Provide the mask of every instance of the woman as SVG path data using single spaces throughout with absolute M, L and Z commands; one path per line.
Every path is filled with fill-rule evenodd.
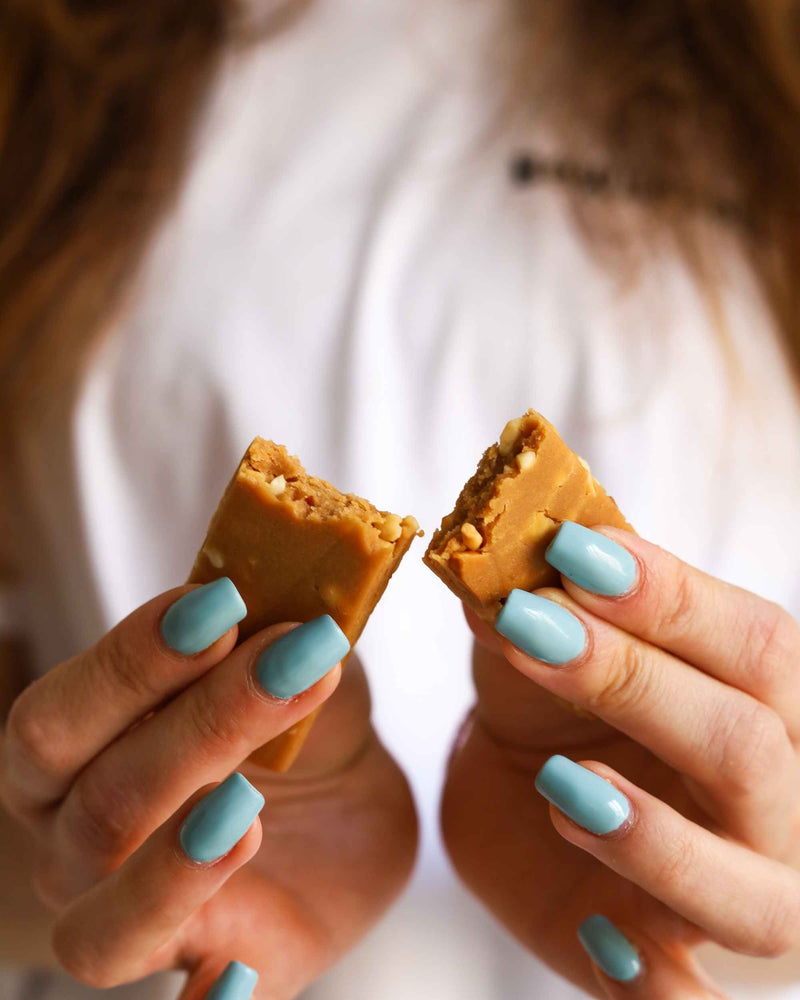
M 236 594 L 178 587 L 231 468 L 255 432 L 286 442 L 317 473 L 435 527 L 487 441 L 531 403 L 547 415 L 616 495 L 641 537 L 561 535 L 552 555 L 566 590 L 546 593 L 531 631 L 532 597 L 517 594 L 497 633 L 474 626 L 477 706 L 455 743 L 444 784 L 443 833 L 454 867 L 491 913 L 572 988 L 520 953 L 446 881 L 434 843 L 426 843 L 416 884 L 370 939 L 311 992 L 321 996 L 522 996 L 714 996 L 690 950 L 707 939 L 746 954 L 776 954 L 797 942 L 795 621 L 800 594 L 794 513 L 800 430 L 794 386 L 797 141 L 796 54 L 788 41 L 792 4 L 474 4 L 445 0 L 412 11 L 394 0 L 231 10 L 220 2 L 157 1 L 114 10 L 62 3 L 4 5 L 2 327 L 5 422 L 4 477 L 8 717 L 3 746 L 4 958 L 15 963 L 4 994 L 70 997 L 127 982 L 123 996 L 292 997 L 350 949 L 404 886 L 415 850 L 415 818 L 402 772 L 371 731 L 364 675 L 350 665 L 339 685 L 336 644 L 295 638 L 290 688 L 269 685 L 280 625 L 235 649 Z M 370 668 L 377 730 L 411 776 L 429 840 L 447 745 L 469 702 L 467 633 L 455 601 L 410 557 L 383 600 L 358 650 Z M 330 697 L 301 767 L 283 781 L 240 765 L 248 751 Z M 731 996 L 761 973 L 791 996 L 789 977 L 743 967 L 725 983 Z M 169 968 L 189 971 L 186 986 L 143 976 Z M 592 713 L 575 715 L 550 693 Z

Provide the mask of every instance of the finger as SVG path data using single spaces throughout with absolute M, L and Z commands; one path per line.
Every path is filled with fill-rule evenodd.
M 623 931 L 601 914 L 596 914 L 583 921 L 578 930 L 578 937 L 593 965 L 596 976 L 606 996 L 614 1000 L 703 1000 L 721 999 L 723 995 L 713 987 L 703 982 L 706 977 L 699 975 L 695 962 L 687 950 L 671 955 L 639 931 L 625 926 Z
M 129 615 L 88 651 L 61 664 L 26 689 L 11 708 L 4 739 L 2 792 L 9 809 L 22 818 L 35 819 L 44 808 L 60 799 L 83 767 L 128 727 L 225 658 L 237 642 L 237 624 L 247 612 L 243 602 L 231 581 L 223 578 L 201 587 L 183 586 L 158 596 Z
M 248 1000 L 252 997 L 259 978 L 257 971 L 244 963 L 235 960 L 228 963 L 220 973 L 216 975 L 216 966 L 207 965 L 193 973 L 180 996 L 179 1000 Z
M 192 805 L 157 831 L 122 867 L 75 902 L 55 923 L 53 942 L 55 953 L 71 976 L 95 988 L 108 988 L 140 978 L 153 970 L 153 955 L 175 935 L 183 923 L 222 887 L 232 874 L 255 855 L 261 842 L 261 827 L 257 817 L 264 804 L 263 796 L 242 776 L 235 773 L 214 789 L 200 793 Z
M 529 683 L 530 678 L 509 662 L 503 651 L 510 647 L 497 632 L 465 605 L 465 617 L 475 639 L 472 655 L 472 673 L 477 699 L 475 711 L 485 729 L 489 732 L 496 743 L 510 753 L 546 752 L 554 746 L 584 745 L 588 740 L 608 737 L 608 725 L 592 713 L 577 711 L 573 703 L 542 689 L 543 685 Z
M 585 608 L 622 629 L 664 649 L 726 683 L 746 691 L 781 714 L 795 739 L 800 733 L 800 700 L 797 696 L 800 626 L 784 609 L 749 592 L 719 580 L 692 567 L 662 549 L 633 534 L 610 527 L 593 531 L 568 521 L 560 529 L 548 551 L 547 560 L 563 573 L 565 590 Z M 609 597 L 594 593 L 597 589 L 614 592 Z
M 641 888 L 727 948 L 750 955 L 771 956 L 782 954 L 800 941 L 800 873 L 715 834 L 689 820 L 604 765 L 593 762 L 574 763 L 557 756 L 546 763 L 535 780 L 537 788 L 551 803 L 551 819 L 559 834 Z
M 784 791 L 798 780 L 798 761 L 781 718 L 771 709 L 749 695 L 699 671 L 670 654 L 598 618 L 561 591 L 553 589 L 531 594 L 513 590 L 497 622 L 497 628 L 511 638 L 503 640 L 509 663 L 554 694 L 594 714 L 644 746 L 676 770 L 693 780 L 692 791 L 703 806 L 734 835 L 754 846 L 777 854 L 786 849 L 791 817 Z M 576 654 L 561 665 L 538 658 L 556 659 Z M 509 640 L 525 646 L 524 652 Z
M 285 731 L 325 701 L 336 687 L 340 677 L 339 661 L 350 647 L 343 633 L 327 615 L 301 626 L 276 625 L 251 638 L 185 691 L 114 744 L 80 775 L 55 817 L 54 842 L 64 881 L 62 892 L 69 898 L 109 873 L 184 801 L 196 788 L 229 774 L 257 747 Z

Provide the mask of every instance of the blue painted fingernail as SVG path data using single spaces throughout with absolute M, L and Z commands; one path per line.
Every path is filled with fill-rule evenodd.
M 259 977 L 255 970 L 238 961 L 231 961 L 212 987 L 205 1000 L 249 1000 Z
M 621 596 L 630 590 L 636 578 L 636 563 L 632 555 L 622 546 L 600 533 L 573 522 L 564 522 L 546 551 L 545 558 L 548 563 L 583 589 L 602 596 Z
M 169 607 L 161 620 L 161 630 L 164 640 L 169 647 L 183 654 L 195 654 L 207 648 L 247 615 L 247 609 L 233 582 L 228 577 L 222 577 L 185 594 Z
M 554 602 L 522 590 L 516 589 L 511 591 L 495 623 L 496 630 L 529 655 L 549 664 L 557 665 L 565 663 L 577 657 L 586 647 L 586 635 L 583 625 L 571 612 Z
M 610 979 L 621 982 L 630 982 L 638 976 L 643 968 L 637 952 L 625 936 L 604 916 L 598 914 L 590 917 L 578 927 L 578 938 L 590 957 Z
M 630 801 L 612 784 L 593 772 L 560 755 L 549 757 L 535 779 L 535 787 L 543 796 L 577 824 L 592 833 L 599 835 L 607 834 L 619 828 L 630 815 Z
M 180 843 L 186 854 L 197 863 L 209 863 L 228 853 L 245 834 L 263 807 L 265 799 L 241 774 L 235 772 L 198 802 L 185 819 L 180 831 Z
M 257 664 L 257 674 L 261 684 L 267 692 L 280 699 L 288 699 L 307 689 L 321 678 L 350 651 L 350 644 L 344 633 L 329 615 L 323 615 L 294 629 L 277 639 L 260 654 Z

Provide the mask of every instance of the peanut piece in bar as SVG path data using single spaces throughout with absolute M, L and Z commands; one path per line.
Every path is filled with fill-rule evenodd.
M 258 437 L 250 445 L 218 505 L 187 582 L 202 583 L 227 575 L 238 589 L 249 611 L 239 626 L 239 642 L 271 624 L 288 621 L 305 622 L 325 613 L 331 615 L 354 646 L 396 567 L 420 529 L 415 519 L 379 511 L 365 499 L 342 493 L 323 480 L 308 475 L 297 458 L 289 455 L 284 447 Z M 297 757 L 317 712 L 252 754 L 251 761 L 275 771 L 286 771 Z
M 498 443 L 486 449 L 476 472 L 464 486 L 453 512 L 444 518 L 422 559 L 461 600 L 492 625 L 511 589 L 529 590 L 561 584 L 559 574 L 543 558 L 562 521 L 573 520 L 587 527 L 606 524 L 633 531 L 613 500 L 593 477 L 587 463 L 564 443 L 553 426 L 533 409 L 507 423 Z M 474 545 L 477 538 L 483 539 L 479 546 Z

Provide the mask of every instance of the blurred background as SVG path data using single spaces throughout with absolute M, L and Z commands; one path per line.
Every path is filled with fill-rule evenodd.
M 140 148 L 104 172 L 101 146 L 92 176 L 120 209 L 103 245 L 103 217 L 81 215 L 82 187 L 69 188 L 54 234 L 89 231 L 65 268 L 40 271 L 52 292 L 46 321 L 13 299 L 14 271 L 2 272 L 8 302 L 53 336 L 45 356 L 63 378 L 54 388 L 36 369 L 13 376 L 39 387 L 25 410 L 18 490 L 35 556 L 3 594 L 7 628 L 24 623 L 37 672 L 83 648 L 142 602 L 185 578 L 216 502 L 245 447 L 256 434 L 284 443 L 314 473 L 389 510 L 416 515 L 428 538 L 415 543 L 358 644 L 372 684 L 376 728 L 411 779 L 422 822 L 422 845 L 414 880 L 397 905 L 359 947 L 306 993 L 307 1000 L 500 1000 L 575 1000 L 580 995 L 520 948 L 461 887 L 446 860 L 438 834 L 438 801 L 448 750 L 472 700 L 469 637 L 458 602 L 419 561 L 428 539 L 504 423 L 532 406 L 545 414 L 615 496 L 641 534 L 721 577 L 800 610 L 799 544 L 774 526 L 795 521 L 800 435 L 785 349 L 746 256 L 730 248 L 750 205 L 735 183 L 717 178 L 709 190 L 707 163 L 690 170 L 657 154 L 708 241 L 716 291 L 711 297 L 670 241 L 641 226 L 660 194 L 617 171 L 592 129 L 577 142 L 565 105 L 559 11 L 589 17 L 591 5 L 440 0 L 415 7 L 400 0 L 341 0 L 279 5 L 252 2 L 212 71 L 180 176 L 171 160 L 148 162 L 151 202 L 164 195 L 156 227 L 139 188 Z M 800 997 L 800 957 L 757 963 L 708 948 L 707 965 L 735 998 Z M 65 357 L 86 262 L 106 261 L 109 287 L 136 273 L 123 297 L 87 290 L 104 335 L 71 377 Z M 205 92 L 189 73 L 180 88 L 165 85 L 173 67 L 206 58 L 201 43 L 175 26 L 176 47 L 154 65 L 151 128 L 164 127 L 185 95 Z M 28 105 L 31 126 L 61 115 L 78 148 L 83 107 L 64 67 Z M 28 1000 L 71 1000 L 94 994 L 56 977 L 8 972 L 0 995 Z M 682 4 L 670 4 L 630 46 L 667 67 Z M 92 34 L 65 30 L 63 61 L 91 75 Z M 154 238 L 141 244 L 135 270 L 115 233 L 153 223 Z M 122 94 L 106 113 L 110 128 L 135 128 L 137 111 Z M 110 94 L 127 65 L 112 51 L 98 87 Z M 18 161 L 0 199 L 22 205 L 24 171 Z M 589 236 L 601 216 L 608 236 L 600 250 Z M 7 54 L 22 51 L 10 28 L 3 40 Z M 145 996 L 135 985 L 110 993 L 121 998 Z M 14 351 L 7 348 L 3 369 L 16 372 Z

